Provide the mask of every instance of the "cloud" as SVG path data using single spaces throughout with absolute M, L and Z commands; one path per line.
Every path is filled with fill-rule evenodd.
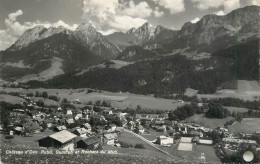
M 170 10 L 170 13 L 171 15 L 185 11 L 184 1 L 182 0 L 151 0 L 160 6 L 165 8 L 166 9 Z
M 199 21 L 201 19 L 198 17 L 196 18 L 192 20 L 191 19 L 191 23 L 193 23 L 193 24 Z
M 104 34 L 110 34 L 107 32 L 120 31 L 124 31 L 128 30 L 133 27 L 138 27 L 140 26 L 147 21 L 145 18 L 150 16 L 153 12 L 149 5 L 145 1 L 139 2 L 141 3 L 136 4 L 132 1 L 126 2 L 122 0 L 121 1 L 117 0 L 84 0 L 83 3 L 83 7 L 82 9 L 83 13 L 81 18 L 83 22 L 87 23 L 91 23 L 92 25 L 96 27 L 97 30 Z
M 206 10 L 210 8 L 217 8 L 223 5 L 225 1 L 226 0 L 191 0 L 194 4 L 195 2 L 195 7 L 201 10 Z
M 124 31 L 128 30 L 133 27 L 138 27 L 146 22 L 147 22 L 147 20 L 140 18 L 133 18 L 129 16 L 123 15 L 125 16 L 115 16 L 115 18 L 107 23 L 111 26 L 109 27 L 112 27 L 118 29 L 120 29 Z
M 77 24 L 75 24 L 71 26 L 60 20 L 54 23 L 37 21 L 35 22 L 25 22 L 21 24 L 21 23 L 16 20 L 18 16 L 22 15 L 23 14 L 22 10 L 17 10 L 17 11 L 8 15 L 8 18 L 5 19 L 5 29 L 0 29 L 0 50 L 3 50 L 11 46 L 18 38 L 20 36 L 27 30 L 32 28 L 38 25 L 42 25 L 48 28 L 51 26 L 56 27 L 60 26 L 64 26 L 66 28 L 73 30 L 75 30 L 77 26 Z
M 224 11 L 222 10 L 219 11 L 214 13 L 216 15 L 221 16 L 225 15 Z
M 160 18 L 160 17 L 164 16 L 164 12 L 159 10 L 159 7 L 155 7 L 154 14 L 154 15 L 156 18 Z
M 240 7 L 240 1 L 238 0 L 226 0 L 224 3 L 224 11 L 227 13 Z
M 145 1 L 138 3 L 140 4 L 135 5 L 134 1 L 129 1 L 129 6 L 122 11 L 122 14 L 135 17 L 144 18 L 149 17 L 152 13 L 153 12 L 149 5 L 148 6 L 147 2 L 143 2 Z
M 260 0 L 253 0 L 252 3 L 252 5 L 255 5 L 260 6 Z
M 199 9 L 202 10 L 206 10 L 210 8 L 218 8 L 222 6 L 224 6 L 224 9 L 225 13 L 229 12 L 240 7 L 241 6 L 240 4 L 240 0 L 190 0 L 195 4 L 194 6 Z M 254 0 L 252 1 L 256 1 L 258 0 Z

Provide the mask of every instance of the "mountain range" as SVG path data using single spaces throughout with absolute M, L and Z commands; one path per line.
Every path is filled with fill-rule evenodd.
M 204 76 L 206 77 L 205 72 L 218 69 L 220 65 L 224 68 L 231 69 L 233 68 L 232 62 L 224 65 L 216 63 L 223 62 L 223 58 L 232 59 L 231 55 L 220 54 L 220 52 L 227 53 L 233 46 L 243 46 L 245 49 L 250 47 L 249 43 L 256 48 L 260 46 L 254 43 L 259 42 L 260 16 L 259 18 L 260 7 L 256 6 L 248 6 L 243 8 L 237 9 L 223 16 L 219 16 L 214 14 L 204 16 L 197 23 L 186 22 L 180 30 L 171 30 L 160 25 L 154 26 L 147 22 L 138 28 L 132 28 L 125 32 L 116 32 L 106 36 L 103 35 L 99 32 L 90 24 L 80 24 L 76 30 L 72 31 L 61 26 L 46 28 L 43 26 L 37 26 L 24 32 L 14 44 L 5 50 L 0 52 L 0 78 L 7 80 L 14 80 L 22 82 L 35 81 L 42 81 L 41 84 L 45 83 L 59 81 L 65 77 L 70 78 L 77 76 L 79 81 L 89 80 L 80 85 L 73 84 L 81 87 L 96 87 L 105 86 L 100 79 L 92 78 L 97 74 L 103 75 L 104 71 L 108 74 L 118 72 L 118 77 L 114 76 L 115 80 L 124 77 L 129 80 L 132 84 L 119 84 L 115 90 L 130 90 L 138 93 L 137 88 L 148 88 L 144 84 L 148 83 L 147 79 L 156 83 L 163 85 L 167 82 L 169 86 L 180 82 L 177 74 L 181 74 L 180 70 L 190 70 L 187 68 L 182 68 L 185 64 L 178 69 L 172 66 L 176 62 L 164 63 L 168 60 L 178 60 L 181 62 L 191 63 L 195 69 L 196 78 Z M 152 69 L 154 72 L 145 72 L 149 74 L 142 74 L 142 65 L 149 67 L 154 66 L 157 64 L 164 68 Z M 215 85 L 222 85 L 220 84 L 233 78 L 216 77 L 223 78 Z M 99 86 L 94 86 L 90 85 L 94 79 L 101 82 Z M 249 76 L 243 76 L 243 78 L 255 79 L 256 77 L 253 73 Z M 243 57 L 252 55 L 253 60 L 257 60 L 257 56 L 245 53 Z M 149 93 L 156 92 L 150 88 Z M 107 67 L 99 67 L 103 63 Z M 156 88 L 160 92 L 163 87 Z M 127 71 L 134 72 L 133 76 Z M 251 71 L 255 69 L 249 66 Z M 156 76 L 160 72 L 160 78 Z M 131 71 L 138 68 L 141 70 Z M 192 86 L 188 83 L 186 87 Z M 119 66 L 118 63 L 125 63 Z M 248 62 L 243 64 L 248 66 Z M 151 78 L 146 76 L 151 74 Z M 173 93 L 176 89 L 171 89 Z M 89 75 L 95 72 L 95 75 Z

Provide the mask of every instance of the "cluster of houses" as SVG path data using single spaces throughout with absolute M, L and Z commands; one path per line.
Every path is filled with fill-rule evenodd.
M 252 144 L 256 144 L 256 142 L 251 140 L 245 141 L 238 139 L 238 140 L 224 128 L 210 129 L 194 123 L 182 123 L 175 121 L 170 121 L 168 118 L 168 113 L 152 114 L 132 114 L 119 112 L 115 112 L 111 107 L 100 107 L 99 113 L 93 110 L 93 105 L 90 105 L 85 108 L 70 108 L 62 109 L 61 107 L 55 108 L 41 108 L 39 111 L 38 108 L 33 108 L 36 110 L 20 109 L 15 109 L 10 114 L 11 122 L 10 129 L 10 135 L 16 135 L 29 136 L 46 130 L 55 132 L 50 135 L 38 140 L 39 146 L 44 147 L 52 147 L 70 150 L 75 148 L 92 149 L 97 149 L 101 147 L 105 144 L 115 146 L 120 146 L 118 139 L 119 134 L 126 129 L 140 135 L 149 133 L 150 130 L 160 132 L 161 135 L 157 136 L 155 143 L 160 145 L 167 146 L 174 144 L 174 140 L 183 136 L 186 137 L 192 137 L 192 142 L 197 144 L 212 145 L 213 142 L 209 134 L 214 130 L 223 135 L 223 141 L 226 145 L 226 149 L 234 149 L 235 143 L 240 142 L 246 142 Z M 30 102 L 26 104 L 29 108 L 31 105 L 35 106 L 34 102 Z M 113 123 L 115 119 L 117 122 Z

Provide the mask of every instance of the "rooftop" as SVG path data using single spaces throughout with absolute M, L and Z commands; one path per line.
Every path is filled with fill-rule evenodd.
M 62 143 L 64 143 L 68 141 L 73 139 L 73 138 L 77 137 L 76 135 L 66 130 L 62 130 L 62 131 L 55 133 L 49 136 L 50 137 Z

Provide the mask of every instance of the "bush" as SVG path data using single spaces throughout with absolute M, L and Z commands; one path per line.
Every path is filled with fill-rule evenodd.
M 40 107 L 44 107 L 44 102 L 41 100 L 40 100 L 36 102 L 36 105 Z
M 59 98 L 57 96 L 51 95 L 50 94 L 49 99 L 50 99 L 58 102 L 59 100 Z
M 137 144 L 136 143 L 135 148 L 142 149 L 146 149 L 144 145 L 142 144 Z
M 123 142 L 119 142 L 122 148 L 129 148 L 130 147 L 129 144 Z
M 14 138 L 14 136 L 10 135 L 9 135 L 4 138 L 10 140 Z
M 207 117 L 212 118 L 224 118 L 230 115 L 230 113 L 227 109 L 222 107 L 220 104 L 211 102 L 210 104 L 209 102 L 209 110 L 205 113 Z
M 27 93 L 26 96 L 29 97 L 33 97 L 33 93 Z
M 48 98 L 48 93 L 44 91 L 42 94 L 43 99 L 44 98 Z

